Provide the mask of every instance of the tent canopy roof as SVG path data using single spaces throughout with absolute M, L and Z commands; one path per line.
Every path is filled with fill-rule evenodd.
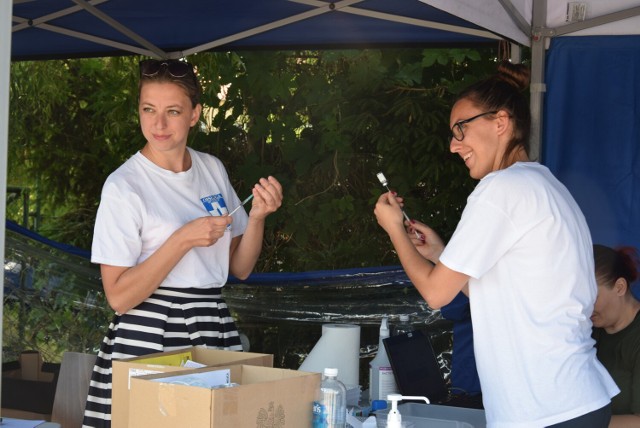
M 585 0 L 579 1 L 561 0 L 422 0 L 423 2 L 497 33 L 508 39 L 515 41 L 523 45 L 529 45 L 533 34 L 538 37 L 554 37 L 564 35 L 580 36 L 591 35 L 623 35 L 640 34 L 640 0 Z M 534 17 L 537 8 L 539 15 Z
M 588 0 L 577 2 L 562 0 L 318 0 L 134 0 L 12 0 L 12 60 L 42 59 L 130 54 L 177 58 L 208 50 L 350 48 L 355 47 L 450 46 L 489 43 L 502 38 L 524 45 L 530 44 L 532 34 L 539 32 L 546 37 L 559 35 L 640 34 L 640 2 L 636 0 Z M 535 24 L 534 5 L 544 7 L 544 16 Z M 567 22 L 569 15 L 585 18 L 585 22 Z
M 491 43 L 499 37 L 469 22 L 416 0 L 340 0 L 333 2 L 322 0 L 236 0 L 232 1 L 170 0 L 13 0 L 12 33 L 12 60 L 19 60 L 87 56 L 104 56 L 133 53 L 158 57 L 181 57 L 197 52 L 215 49 L 300 48 L 336 48 L 376 46 L 448 46 L 475 43 Z

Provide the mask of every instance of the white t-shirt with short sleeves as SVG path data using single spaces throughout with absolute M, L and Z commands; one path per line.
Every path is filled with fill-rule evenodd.
M 163 169 L 150 161 L 139 152 L 134 155 L 108 177 L 104 185 L 95 225 L 92 249 L 92 262 L 116 266 L 132 267 L 145 260 L 159 248 L 173 232 L 185 224 L 199 217 L 225 214 L 240 205 L 240 200 L 232 187 L 222 162 L 216 157 L 188 148 L 193 163 L 189 170 L 177 173 Z M 183 288 L 202 288 L 221 287 L 226 283 L 229 271 L 229 253 L 231 239 L 244 233 L 249 218 L 244 208 L 233 213 L 233 221 L 227 233 L 211 247 L 195 247 L 186 254 L 169 274 L 160 286 Z
M 569 192 L 545 167 L 533 162 L 516 164 L 506 169 L 491 173 L 482 179 L 469 197 L 460 222 L 439 261 L 452 270 L 469 275 L 469 294 L 474 334 L 474 347 L 488 426 L 494 428 L 543 427 L 574 418 L 603 407 L 619 390 L 605 369 L 597 360 L 592 338 L 590 317 L 597 292 L 590 234 L 585 218 Z

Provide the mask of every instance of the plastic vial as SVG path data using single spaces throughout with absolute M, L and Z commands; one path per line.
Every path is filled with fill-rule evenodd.
M 399 321 L 394 330 L 394 335 L 400 335 L 413 331 L 413 329 L 410 322 L 410 316 L 407 314 L 401 314 L 399 317 Z
M 383 339 L 388 338 L 390 334 L 388 324 L 388 317 L 383 317 L 381 323 L 378 350 L 376 355 L 370 363 L 369 378 L 369 397 L 371 402 L 374 400 L 385 400 L 389 394 L 398 394 L 398 389 L 395 380 L 394 374 L 384 346 Z
M 346 416 L 347 412 L 346 405 L 346 388 L 344 384 L 337 379 L 338 373 L 338 368 L 325 368 L 322 381 L 315 401 L 313 405 L 313 428 L 346 428 Z

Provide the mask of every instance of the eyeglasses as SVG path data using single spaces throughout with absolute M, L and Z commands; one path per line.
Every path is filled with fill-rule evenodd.
M 148 59 L 140 62 L 139 64 L 141 77 L 153 77 L 159 74 L 163 67 L 164 67 L 171 77 L 178 78 L 182 78 L 189 74 L 194 75 L 193 69 L 192 65 L 186 62 L 177 60 L 164 60 Z
M 458 141 L 462 141 L 465 136 L 463 130 L 463 125 L 471 122 L 483 116 L 488 115 L 495 114 L 499 111 L 490 111 L 488 112 L 482 113 L 467 119 L 459 121 L 454 124 L 451 129 L 451 134 L 452 138 L 454 138 Z

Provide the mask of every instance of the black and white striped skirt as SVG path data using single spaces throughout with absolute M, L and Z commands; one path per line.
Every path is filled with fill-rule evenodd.
M 112 360 L 129 358 L 159 352 L 175 350 L 192 346 L 204 346 L 208 348 L 241 351 L 242 347 L 234 321 L 220 293 L 220 289 L 197 289 L 159 288 L 155 293 L 139 305 L 122 315 L 116 314 L 102 343 L 92 375 L 84 416 L 83 427 L 111 427 Z

